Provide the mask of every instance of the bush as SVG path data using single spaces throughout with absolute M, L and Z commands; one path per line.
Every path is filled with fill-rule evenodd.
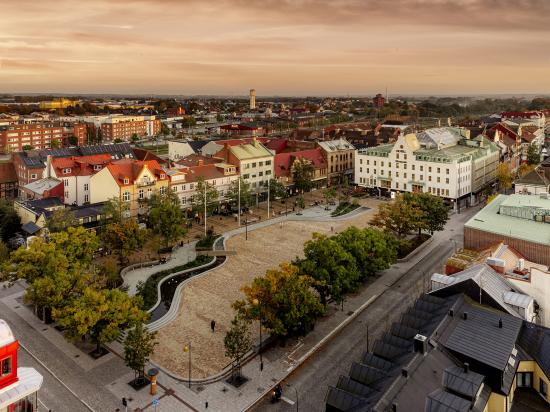
M 359 204 L 354 201 L 353 203 L 345 202 L 341 202 L 331 214 L 332 217 L 335 217 L 344 215 L 358 208 Z
M 404 258 L 430 238 L 430 235 L 426 234 L 422 234 L 414 237 L 410 239 L 403 239 L 399 241 L 398 246 L 398 259 Z
M 177 266 L 173 268 L 160 271 L 148 278 L 146 282 L 139 282 L 137 286 L 137 295 L 141 296 L 143 300 L 143 310 L 148 310 L 157 302 L 158 296 L 158 285 L 161 280 L 170 274 L 200 266 L 212 261 L 212 258 L 208 256 L 198 255 L 196 259 L 184 265 Z
M 215 241 L 220 237 L 212 232 L 208 231 L 206 236 L 201 237 L 199 241 L 198 241 L 196 245 L 196 249 L 208 250 L 212 249 L 215 242 Z

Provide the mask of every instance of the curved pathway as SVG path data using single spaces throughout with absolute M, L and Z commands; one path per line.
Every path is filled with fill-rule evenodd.
M 184 345 L 191 343 L 192 349 L 192 376 L 197 379 L 204 378 L 214 375 L 226 367 L 230 361 L 224 354 L 223 339 L 233 317 L 232 303 L 243 296 L 240 288 L 244 285 L 250 283 L 253 278 L 265 274 L 266 270 L 276 267 L 280 262 L 293 260 L 296 256 L 301 256 L 304 242 L 310 239 L 313 232 L 317 232 L 329 234 L 340 231 L 351 225 L 362 227 L 367 225 L 371 211 L 361 208 L 343 217 L 333 218 L 321 207 L 306 209 L 301 217 L 293 214 L 248 226 L 248 240 L 245 240 L 245 228 L 241 227 L 225 234 L 226 242 L 226 249 L 236 251 L 236 255 L 229 257 L 221 266 L 197 276 L 181 284 L 176 292 L 175 300 L 179 300 L 179 307 L 173 306 L 161 324 L 157 324 L 159 345 L 152 359 L 159 366 L 175 375 L 187 376 L 187 358 L 182 350 Z M 370 199 L 365 206 L 375 207 L 379 204 Z M 216 323 L 215 333 L 211 331 L 210 323 L 214 319 Z

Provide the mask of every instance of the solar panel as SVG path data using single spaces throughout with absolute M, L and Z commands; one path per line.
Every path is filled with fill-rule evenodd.
M 382 358 L 377 356 L 370 352 L 366 352 L 361 359 L 361 363 L 374 368 L 388 372 L 397 366 L 393 363 Z
M 412 309 L 407 310 L 406 314 L 413 316 L 417 318 L 422 319 L 427 321 L 431 320 L 434 316 L 432 313 L 420 310 L 421 309 L 410 308 Z
M 327 411 L 330 407 L 334 408 L 332 410 L 346 411 L 352 408 L 360 405 L 366 401 L 362 398 L 357 396 L 338 388 L 333 387 L 329 387 L 325 401 L 327 406 Z
M 392 345 L 379 340 L 377 340 L 374 345 L 373 350 L 372 350 L 374 354 L 388 360 L 392 360 L 410 351 L 404 348 Z
M 419 331 L 419 329 L 410 327 L 400 322 L 394 322 L 392 325 L 390 330 L 392 335 L 393 335 L 406 339 L 412 339 Z
M 391 334 L 391 333 L 386 332 L 382 337 L 382 341 L 391 345 L 396 346 L 402 348 L 412 348 L 412 344 L 413 344 L 412 340 L 408 340 Z
M 439 389 L 427 396 L 426 401 L 425 412 L 468 412 L 472 403 L 462 398 L 445 391 Z
M 484 376 L 471 371 L 465 372 L 463 368 L 454 366 L 454 367 L 445 368 L 442 379 L 443 386 L 459 394 L 474 398 L 484 380 Z
M 340 376 L 336 387 L 345 391 L 361 397 L 365 398 L 376 392 L 373 388 L 370 387 L 352 379 L 346 376 Z
M 388 375 L 384 372 L 369 366 L 354 362 L 351 367 L 349 376 L 354 380 L 359 382 L 365 385 L 369 385 L 381 380 Z

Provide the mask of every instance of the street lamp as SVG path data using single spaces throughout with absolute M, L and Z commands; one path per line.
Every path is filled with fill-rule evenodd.
M 296 387 L 291 385 L 292 384 L 287 383 L 286 386 L 290 388 L 294 389 L 296 397 L 296 411 L 298 412 L 299 410 L 299 400 L 298 393 Z
M 189 342 L 189 344 L 184 346 L 183 351 L 189 354 L 188 363 L 189 363 L 188 366 L 189 371 L 188 372 L 188 387 L 191 388 L 191 345 Z
M 262 317 L 261 306 L 260 301 L 256 298 L 254 298 L 252 302 L 254 306 L 257 306 L 259 311 L 259 336 L 260 340 L 259 345 L 260 365 L 260 371 L 263 371 L 263 367 L 262 348 Z

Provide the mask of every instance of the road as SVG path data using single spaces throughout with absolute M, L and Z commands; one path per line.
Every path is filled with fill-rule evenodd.
M 298 408 L 303 411 L 324 411 L 327 386 L 336 384 L 340 375 L 347 375 L 353 361 L 357 361 L 367 349 L 367 339 L 371 347 L 376 339 L 381 336 L 411 303 L 428 288 L 429 277 L 431 273 L 441 271 L 443 264 L 452 253 L 455 247 L 460 247 L 462 242 L 463 224 L 480 209 L 473 208 L 451 218 L 445 229 L 450 236 L 441 238 L 435 248 L 402 276 L 377 297 L 375 301 L 353 321 L 348 325 L 330 342 L 311 357 L 288 377 L 283 386 L 283 395 L 292 402 L 281 401 L 272 405 L 268 396 L 252 410 L 257 411 L 297 411 L 296 391 L 299 397 Z

